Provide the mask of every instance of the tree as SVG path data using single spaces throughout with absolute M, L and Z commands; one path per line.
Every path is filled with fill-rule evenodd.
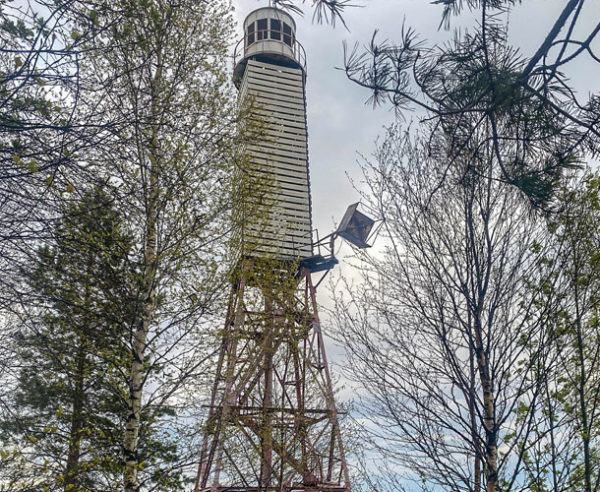
M 338 333 L 348 353 L 347 373 L 357 383 L 364 397 L 359 403 L 373 447 L 393 468 L 405 470 L 426 491 L 438 486 L 450 491 L 513 491 L 526 489 L 522 473 L 525 448 L 518 443 L 531 437 L 542 384 L 538 372 L 547 355 L 547 336 L 542 326 L 547 305 L 541 301 L 541 292 L 528 288 L 536 273 L 534 252 L 541 234 L 516 192 L 497 178 L 496 155 L 491 147 L 476 163 L 468 160 L 448 170 L 444 160 L 430 156 L 431 141 L 415 141 L 393 129 L 377 151 L 375 164 L 366 167 L 370 212 L 383 220 L 384 254 L 362 257 L 362 287 L 354 289 L 349 300 L 338 296 L 335 313 L 339 323 Z
M 378 41 L 375 34 L 363 50 L 357 46 L 345 52 L 345 71 L 350 80 L 371 91 L 370 101 L 375 105 L 388 103 L 400 113 L 416 108 L 423 112 L 422 121 L 433 122 L 435 130 L 450 141 L 447 167 L 458 166 L 476 150 L 472 122 L 477 121 L 476 128 L 490 128 L 488 139 L 493 146 L 501 172 L 497 177 L 519 188 L 535 207 L 547 208 L 564 171 L 588 157 L 598 157 L 600 150 L 600 96 L 596 91 L 579 96 L 568 74 L 574 61 L 584 58 L 593 66 L 600 62 L 594 46 L 600 32 L 600 23 L 586 31 L 583 27 L 585 17 L 594 14 L 595 4 L 589 0 L 568 0 L 539 47 L 528 57 L 507 42 L 507 23 L 503 23 L 501 14 L 510 12 L 517 2 L 510 0 L 432 0 L 443 7 L 441 26 L 450 27 L 453 17 L 467 12 L 478 14 L 478 23 L 467 31 L 455 31 L 453 41 L 443 46 L 429 46 L 409 27 L 401 26 L 399 41 Z M 346 1 L 313 0 L 312 4 L 316 20 L 333 21 L 342 18 L 345 9 L 355 5 Z M 277 3 L 284 8 L 298 9 L 299 2 L 283 1 Z M 503 120 L 503 129 L 497 128 Z
M 98 123 L 94 107 L 83 108 L 81 103 L 80 61 L 88 55 L 89 39 L 101 34 L 107 27 L 98 25 L 98 15 L 92 6 L 100 7 L 94 2 L 71 0 L 57 2 L 53 0 L 30 0 L 26 2 L 15 2 L 4 0 L 0 2 L 0 154 L 0 264 L 2 292 L 0 303 L 9 304 L 14 293 L 11 279 L 18 278 L 17 266 L 33 243 L 51 235 L 52 221 L 61 214 L 61 193 L 70 189 L 86 172 L 73 157 L 95 145 L 99 133 L 106 131 L 110 126 L 108 119 Z
M 42 247 L 31 267 L 23 273 L 30 290 L 27 294 L 29 301 L 20 314 L 20 323 L 13 324 L 11 344 L 17 352 L 17 384 L 14 390 L 10 416 L 3 421 L 3 440 L 7 450 L 14 450 L 21 459 L 10 468 L 17 484 L 30 477 L 35 486 L 55 490 L 117 490 L 122 482 L 122 447 L 123 431 L 127 417 L 127 387 L 123 375 L 129 364 L 127 327 L 134 317 L 137 292 L 137 275 L 130 261 L 132 242 L 125 229 L 126 225 L 111 204 L 110 198 L 103 190 L 95 189 L 85 195 L 81 202 L 69 206 L 55 231 L 55 247 Z M 169 408 L 159 407 L 144 411 L 140 425 L 141 440 L 138 455 L 144 466 L 147 488 L 158 487 L 164 490 L 181 487 L 182 471 L 178 466 L 178 457 L 172 437 L 162 435 L 156 428 L 156 421 L 169 413 Z
M 572 0 L 568 2 L 541 45 L 530 58 L 524 57 L 506 42 L 506 26 L 499 21 L 499 14 L 510 10 L 514 2 L 492 0 L 444 1 L 444 20 L 449 23 L 452 15 L 460 13 L 464 8 L 480 12 L 479 24 L 472 34 L 458 34 L 450 46 L 425 48 L 411 29 L 403 29 L 400 44 L 377 43 L 374 37 L 366 50 L 361 53 L 356 49 L 347 54 L 345 68 L 349 78 L 373 91 L 372 101 L 377 104 L 387 100 L 400 111 L 415 105 L 425 110 L 425 119 L 435 122 L 435 130 L 449 140 L 448 166 L 473 158 L 472 153 L 477 151 L 472 128 L 490 128 L 488 139 L 492 145 L 500 171 L 497 177 L 521 189 L 535 206 L 547 207 L 562 173 L 586 155 L 597 156 L 600 133 L 598 111 L 599 95 L 591 93 L 586 101 L 579 100 L 568 79 L 568 64 L 579 57 L 588 55 L 591 63 L 599 62 L 591 44 L 600 30 L 600 24 L 577 40 L 575 35 L 584 7 L 593 8 L 584 0 Z
M 343 16 L 344 9 L 348 7 L 356 6 L 351 3 L 351 0 L 311 0 L 311 6 L 314 10 L 313 19 L 320 23 L 330 23 L 335 27 L 336 21 L 340 21 L 345 27 L 346 25 Z M 273 4 L 277 7 L 290 10 L 297 13 L 302 14 L 302 9 L 296 5 L 300 3 L 304 4 L 307 0 L 302 0 L 302 2 L 291 0 L 274 0 Z
M 236 111 L 232 109 L 225 59 L 232 20 L 226 2 L 152 0 L 147 2 L 123 2 L 100 13 L 99 24 L 113 26 L 105 34 L 94 38 L 91 52 L 102 54 L 88 59 L 83 70 L 90 89 L 85 104 L 104 109 L 113 121 L 125 122 L 113 129 L 85 160 L 111 187 L 116 206 L 128 218 L 135 244 L 130 260 L 135 267 L 137 291 L 132 318 L 126 326 L 128 358 L 122 371 L 127 390 L 126 407 L 127 419 L 123 436 L 124 468 L 124 490 L 133 492 L 143 487 L 144 465 L 140 453 L 143 444 L 142 421 L 143 414 L 154 415 L 164 434 L 168 435 L 181 425 L 178 407 L 186 399 L 185 390 L 194 378 L 201 378 L 212 348 L 205 343 L 208 333 L 206 327 L 220 311 L 223 288 L 226 284 L 222 260 L 228 232 L 227 216 L 231 170 L 234 165 Z M 173 418 L 160 420 L 156 411 L 170 409 Z
M 414 211 L 426 215 L 437 193 L 448 199 L 447 182 L 473 181 L 473 177 L 503 181 L 521 191 L 533 207 L 549 212 L 565 198 L 561 188 L 579 162 L 599 156 L 599 96 L 597 91 L 580 96 L 569 79 L 572 62 L 587 59 L 589 66 L 598 67 L 599 57 L 594 49 L 600 30 L 599 23 L 584 32 L 582 19 L 594 13 L 595 3 L 584 0 L 567 0 L 544 40 L 528 57 L 507 42 L 508 25 L 500 20 L 518 3 L 510 0 L 440 0 L 443 10 L 442 23 L 449 27 L 453 17 L 467 10 L 478 15 L 479 23 L 467 32 L 456 31 L 454 40 L 443 47 L 421 43 L 413 30 L 402 27 L 400 42 L 378 42 L 375 35 L 365 49 L 346 50 L 345 69 L 349 79 L 372 91 L 373 104 L 389 103 L 400 112 L 418 107 L 423 113 L 421 129 L 428 134 L 429 147 L 422 160 L 436 163 L 432 174 L 438 178 L 437 186 L 425 187 L 431 196 Z M 510 414 L 524 434 L 504 435 L 518 451 L 515 470 L 526 470 L 530 481 L 521 486 L 541 490 L 591 486 L 594 458 L 592 428 L 587 420 L 589 408 L 594 409 L 595 344 L 585 343 L 586 333 L 594 340 L 594 260 L 589 256 L 575 281 L 571 265 L 564 256 L 540 259 L 541 250 L 567 252 L 563 236 L 560 247 L 545 242 L 531 242 L 532 252 L 523 264 L 529 268 L 537 261 L 550 266 L 520 274 L 514 284 L 526 290 L 537 318 L 537 332 L 524 327 L 519 373 L 530 373 L 531 390 Z M 364 332 L 353 341 L 356 348 L 363 342 L 370 349 L 359 352 L 366 367 L 383 352 L 378 343 L 367 343 L 375 335 L 368 321 L 360 317 L 350 322 L 363 323 Z M 357 311 L 365 316 L 374 301 L 369 296 L 357 301 Z M 372 267 L 393 285 L 389 264 Z M 315 0 L 315 8 L 344 7 L 348 4 Z M 398 196 L 411 195 L 400 180 L 394 182 Z M 387 321 L 385 303 L 381 301 L 373 310 Z M 588 246 L 595 241 L 589 236 L 574 234 L 584 244 Z M 552 480 L 545 475 L 544 462 L 553 465 Z M 568 221 L 576 225 L 580 219 L 569 215 Z M 516 478 L 505 487 L 518 487 Z M 380 358 L 393 365 L 385 352 Z M 476 356 L 471 362 L 481 372 Z M 432 432 L 430 443 L 439 444 Z M 569 230 L 565 221 L 558 229 Z M 521 304 L 509 308 L 520 312 Z M 398 347 L 390 342 L 390 353 Z M 587 214 L 582 223 L 593 220 Z M 377 389 L 377 379 L 369 382 Z M 387 393 L 390 405 L 395 400 Z M 433 247 L 430 253 L 432 259 L 436 253 Z M 499 195 L 510 192 L 505 188 Z
M 557 197 L 561 207 L 549 222 L 550 241 L 545 249 L 540 269 L 551 272 L 554 279 L 551 286 L 546 285 L 545 294 L 553 306 L 545 322 L 550 338 L 549 351 L 552 355 L 544 369 L 545 382 L 543 404 L 536 430 L 541 444 L 530 452 L 529 472 L 538 490 L 579 490 L 590 492 L 598 489 L 600 468 L 598 453 L 600 442 L 598 411 L 600 404 L 600 391 L 599 387 L 600 365 L 598 311 L 600 299 L 599 243 L 598 232 L 600 183 L 596 174 L 588 174 L 562 186 Z M 546 471 L 542 473 L 533 469 L 535 464 Z
M 65 202 L 76 201 L 94 184 L 105 192 L 132 239 L 124 274 L 118 280 L 128 294 L 112 299 L 114 311 L 129 314 L 114 318 L 117 352 L 101 354 L 113 360 L 112 391 L 118 395 L 116 415 L 127 416 L 121 434 L 122 460 L 113 465 L 122 472 L 125 490 L 181 488 L 180 474 L 197 454 L 193 441 L 198 431 L 190 412 L 199 405 L 198 387 L 206 383 L 205 369 L 212 353 L 213 321 L 222 316 L 223 287 L 228 283 L 224 263 L 230 228 L 228 218 L 234 167 L 241 167 L 235 128 L 240 121 L 230 98 L 229 74 L 225 63 L 232 20 L 227 2 L 157 1 L 123 2 L 53 2 L 46 4 L 57 29 L 42 32 L 39 39 L 53 46 L 55 33 L 62 50 L 47 52 L 48 44 L 39 49 L 51 59 L 55 54 L 65 65 L 48 63 L 45 69 L 60 68 L 74 79 L 54 79 L 57 83 L 35 100 L 41 104 L 49 98 L 56 113 L 44 114 L 44 128 L 24 125 L 26 117 L 38 117 L 27 109 L 11 113 L 22 153 L 7 153 L 6 165 L 32 168 L 12 179 L 5 203 L 23 213 L 23 220 L 13 218 L 3 246 L 14 259 L 22 260 L 31 245 L 23 240 L 51 241 L 47 227 Z M 18 50 L 36 59 L 36 30 L 28 31 L 30 25 L 43 24 L 33 2 L 32 10 L 15 10 L 14 26 L 25 28 Z M 49 151 L 51 176 L 42 173 L 31 153 L 39 151 L 33 139 L 47 133 L 65 158 L 55 161 Z M 28 69 L 12 94 L 15 102 L 44 86 L 33 83 L 34 68 Z M 66 108 L 55 108 L 62 84 L 74 89 L 63 97 L 70 114 L 65 124 L 56 122 Z M 95 305 L 89 319 L 101 319 L 108 313 Z M 6 300 L 12 303 L 24 300 L 23 292 Z M 32 233 L 11 235 L 17 223 L 22 230 Z M 34 371 L 25 375 L 32 380 L 43 375 Z M 37 191 L 50 199 L 39 202 Z M 5 80 L 9 92 L 13 82 Z
M 123 227 L 123 221 L 111 206 L 109 197 L 98 188 L 84 195 L 80 202 L 69 205 L 54 230 L 55 245 L 42 247 L 22 274 L 25 283 L 30 289 L 27 294 L 28 301 L 19 312 L 21 321 L 12 325 L 10 345 L 17 354 L 17 384 L 12 397 L 12 415 L 3 422 L 3 440 L 27 459 L 22 479 L 29 475 L 37 486 L 53 490 L 58 487 L 67 490 L 114 490 L 114 468 L 118 469 L 120 426 L 125 416 L 120 403 L 122 388 L 112 384 L 124 355 L 120 320 L 130 318 L 129 304 L 117 300 L 130 299 L 132 289 L 128 258 L 132 244 Z

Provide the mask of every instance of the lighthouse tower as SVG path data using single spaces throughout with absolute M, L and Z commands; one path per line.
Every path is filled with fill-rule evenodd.
M 306 70 L 304 52 L 296 37 L 296 26 L 292 16 L 276 8 L 266 6 L 247 15 L 234 75 L 241 103 L 250 107 L 250 117 L 261 125 L 261 137 L 250 141 L 245 148 L 249 163 L 245 172 L 262 184 L 259 193 L 241 194 L 235 216 L 241 216 L 238 237 L 239 247 L 229 303 L 204 432 L 195 490 L 206 492 L 350 492 L 349 477 L 318 313 L 312 274 L 330 269 L 337 261 L 313 254 L 305 98 Z
M 266 7 L 251 12 L 244 21 L 244 37 L 238 46 L 239 56 L 234 71 L 234 81 L 239 91 L 240 103 L 250 105 L 251 119 L 263 127 L 260 138 L 248 143 L 246 153 L 250 161 L 249 172 L 263 186 L 250 199 L 251 203 L 245 207 L 252 211 L 241 224 L 241 246 L 244 255 L 292 260 L 310 257 L 312 252 L 310 186 L 309 182 L 305 91 L 306 70 L 304 50 L 296 38 L 296 26 L 292 17 L 276 8 Z

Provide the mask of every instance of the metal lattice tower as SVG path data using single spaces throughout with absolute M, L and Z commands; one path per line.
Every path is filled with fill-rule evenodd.
M 281 492 L 350 492 L 350 484 L 321 329 L 312 274 L 330 268 L 338 261 L 313 255 L 305 99 L 305 61 L 303 51 L 295 36 L 295 22 L 286 12 L 267 6 L 250 13 L 244 23 L 243 54 L 235 66 L 234 77 L 242 102 L 251 97 L 255 114 L 266 121 L 266 139 L 248 145 L 251 172 L 265 175 L 269 205 L 260 221 L 249 217 L 242 227 L 241 251 L 233 284 L 206 424 L 195 490 L 217 492 L 233 491 L 242 492 L 276 491 Z

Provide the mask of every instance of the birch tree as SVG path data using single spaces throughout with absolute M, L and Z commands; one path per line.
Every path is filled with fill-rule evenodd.
M 89 158 L 89 162 L 112 187 L 117 205 L 131 226 L 136 246 L 131 258 L 137 272 L 137 296 L 132 318 L 126 327 L 129 358 L 124 370 L 127 418 L 123 436 L 124 470 L 124 491 L 136 491 L 144 488 L 144 464 L 139 453 L 145 441 L 141 431 L 142 415 L 154 416 L 166 435 L 181 424 L 177 416 L 185 398 L 185 383 L 201 378 L 211 349 L 206 344 L 206 324 L 220 312 L 222 287 L 226 285 L 222 263 L 227 232 L 226 212 L 229 207 L 229 182 L 233 159 L 235 114 L 230 97 L 229 71 L 225 63 L 232 21 L 227 2 L 151 0 L 146 2 L 122 2 L 101 11 L 100 23 L 113 26 L 107 36 L 95 38 L 94 51 L 103 55 L 91 59 L 84 72 L 89 83 L 88 102 L 102 107 L 123 125 L 114 130 Z M 155 410 L 160 408 L 170 408 L 174 418 L 162 422 Z
M 382 255 L 363 256 L 361 283 L 348 298 L 337 297 L 336 317 L 340 320 L 338 333 L 348 353 L 347 371 L 364 396 L 357 404 L 374 449 L 394 471 L 405 470 L 407 479 L 416 481 L 424 491 L 440 487 L 450 491 L 488 492 L 525 490 L 522 474 L 525 449 L 518 443 L 532 435 L 532 420 L 539 406 L 540 379 L 537 372 L 547 352 L 542 320 L 546 307 L 539 292 L 529 290 L 526 279 L 535 276 L 535 248 L 541 234 L 515 190 L 497 179 L 493 149 L 478 154 L 478 160 L 465 162 L 463 167 L 449 172 L 442 157 L 446 141 L 439 142 L 437 156 L 430 155 L 430 142 L 415 142 L 407 135 L 392 130 L 376 155 L 376 163 L 366 166 L 367 198 L 372 213 L 385 222 L 378 242 L 386 244 Z

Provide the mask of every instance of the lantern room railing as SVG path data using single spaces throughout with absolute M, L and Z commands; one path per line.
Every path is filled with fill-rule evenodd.
M 248 56 L 259 54 L 267 54 L 276 55 L 294 60 L 306 73 L 306 54 L 302 45 L 292 36 L 290 44 L 281 40 L 270 38 L 267 36 L 271 30 L 267 30 L 255 32 L 259 38 L 258 33 L 262 33 L 263 39 L 256 40 L 252 43 L 248 44 L 247 39 L 247 35 L 240 39 L 235 48 L 234 53 L 234 67 L 242 59 Z

